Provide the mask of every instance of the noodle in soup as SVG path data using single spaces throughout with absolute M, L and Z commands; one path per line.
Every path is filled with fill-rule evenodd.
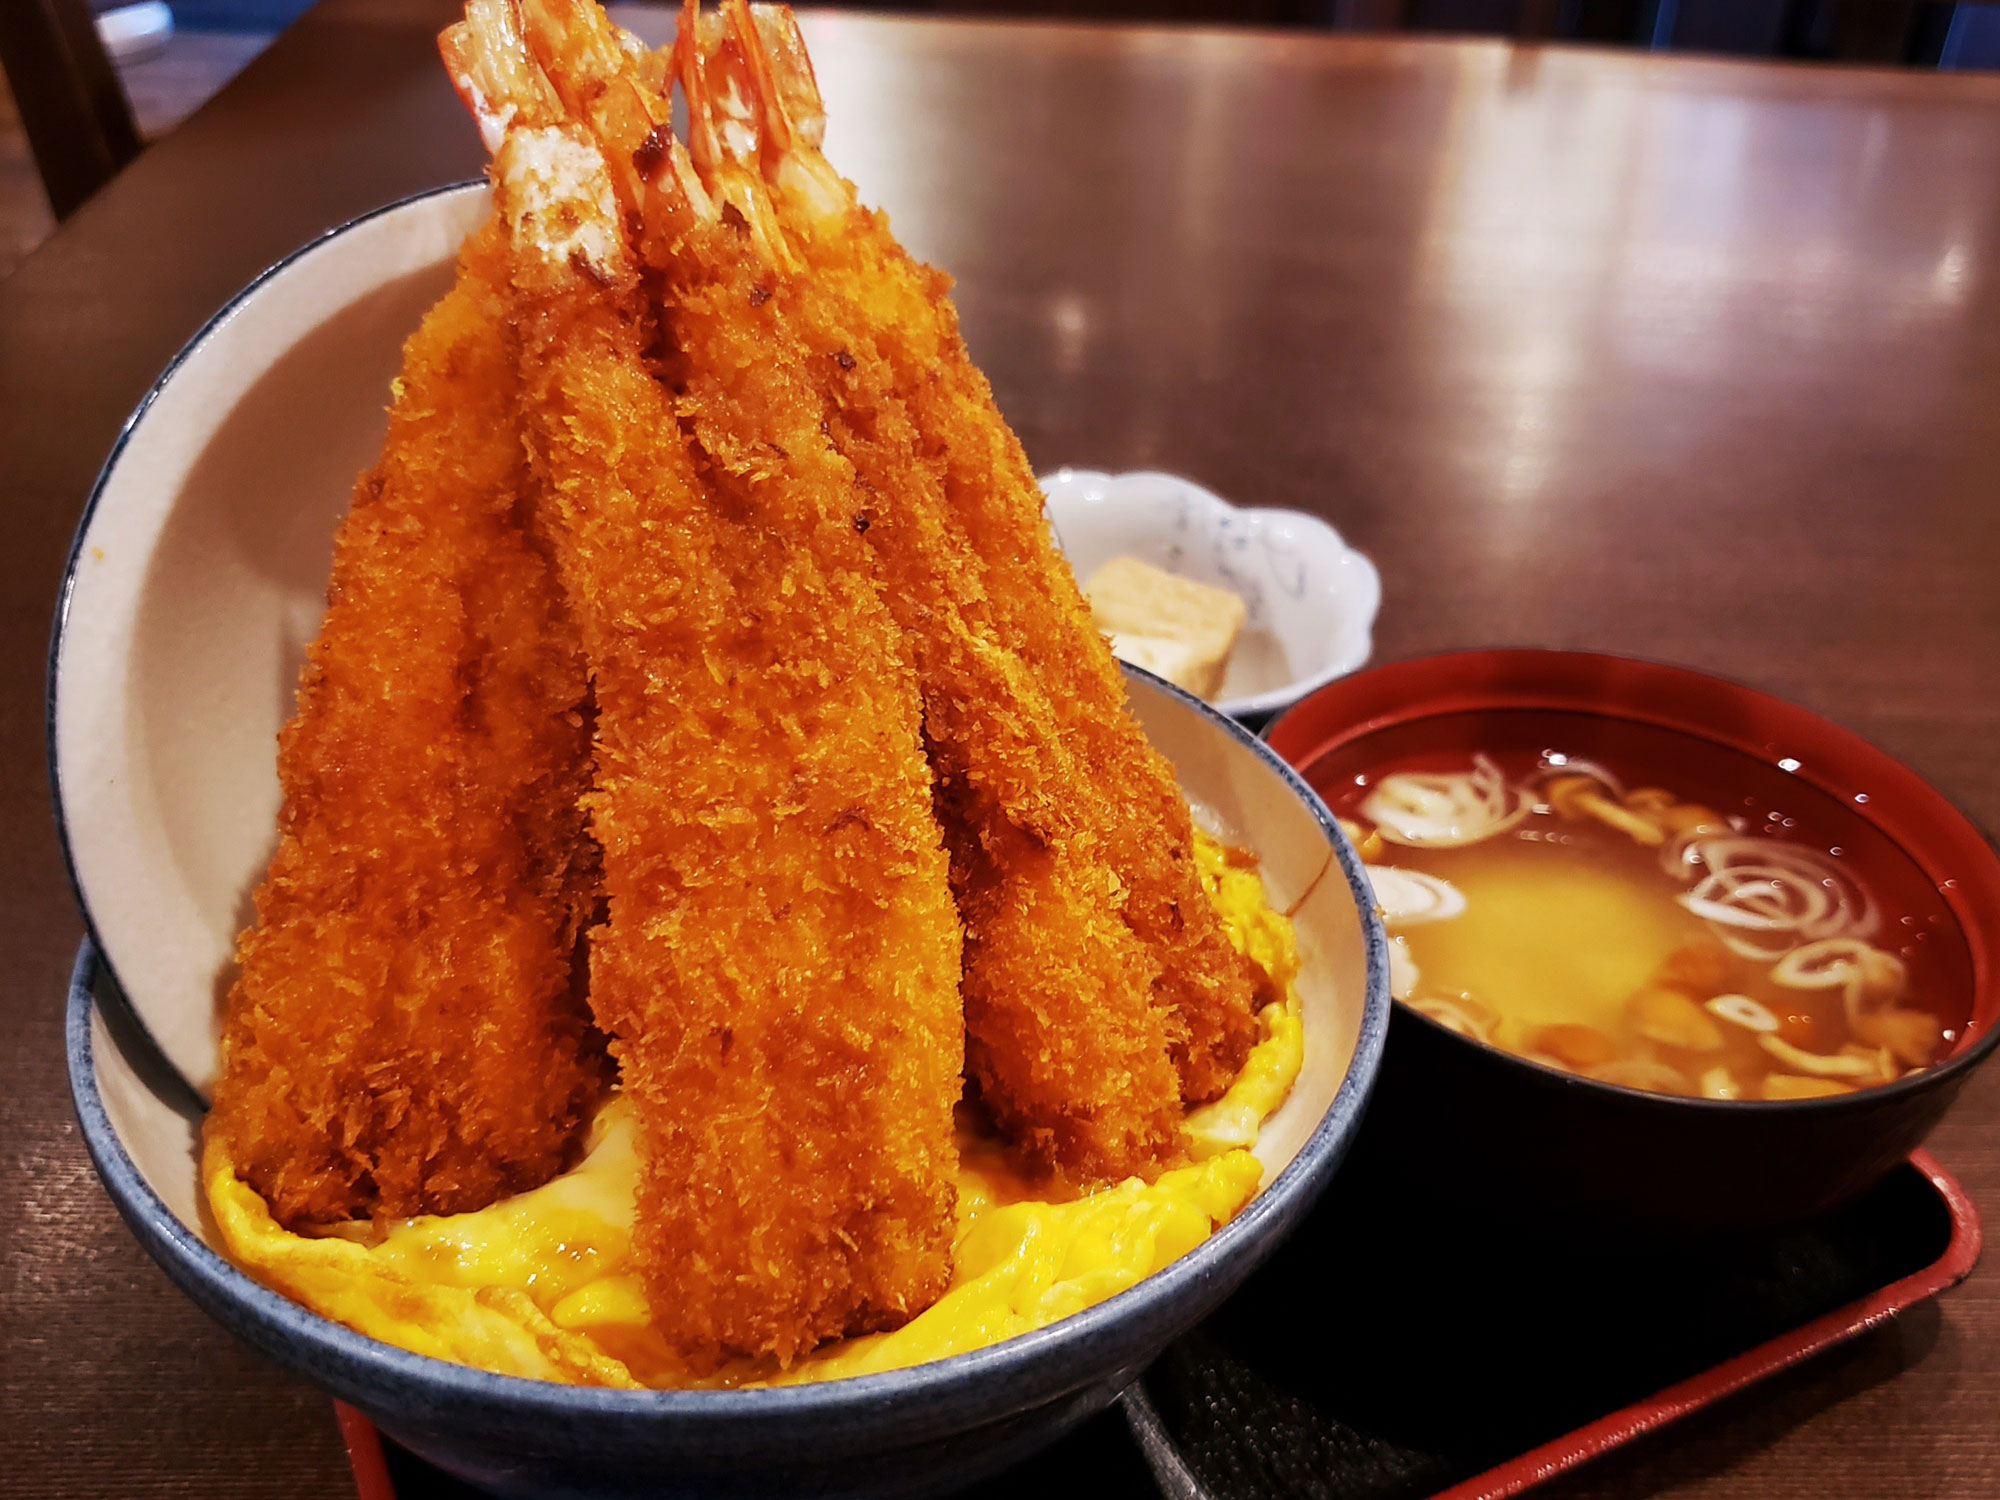
M 1796 761 L 1770 765 L 1709 741 L 1628 721 L 1556 712 L 1498 711 L 1427 719 L 1357 741 L 1313 770 L 1363 856 L 1392 940 L 1395 997 L 1442 1025 L 1539 1063 L 1627 1087 L 1692 1097 L 1797 1101 L 1885 1085 L 1943 1059 L 1968 1022 L 1971 981 L 1967 946 L 1938 891 L 1909 857 L 1866 819 L 1798 777 Z

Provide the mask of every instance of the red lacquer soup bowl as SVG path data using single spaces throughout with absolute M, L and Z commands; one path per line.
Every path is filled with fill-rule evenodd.
M 1522 1224 L 1621 1223 L 1650 1231 L 1700 1235 L 1771 1229 L 1831 1210 L 1862 1192 L 1925 1139 L 1973 1072 L 2000 1044 L 2000 860 L 1985 835 L 1908 767 L 1822 717 L 1753 689 L 1682 668 L 1597 654 L 1490 649 L 1392 663 L 1336 682 L 1312 694 L 1270 727 L 1268 742 L 1334 805 L 1363 777 L 1411 756 L 1476 750 L 1470 724 L 1566 723 L 1588 756 L 1628 735 L 1684 750 L 1685 765 L 1738 764 L 1750 778 L 1797 787 L 1796 798 L 1851 815 L 1853 837 L 1908 856 L 1910 877 L 1937 891 L 1939 936 L 1951 945 L 1960 1018 L 1939 1061 L 1892 1084 L 1826 1098 L 1779 1101 L 1690 1098 L 1626 1088 L 1541 1065 L 1454 1031 L 1401 1003 L 1395 1005 L 1382 1076 L 1350 1170 L 1388 1173 Z

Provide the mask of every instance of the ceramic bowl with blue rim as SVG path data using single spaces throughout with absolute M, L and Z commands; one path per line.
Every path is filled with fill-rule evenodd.
M 1244 630 L 1231 656 L 1215 706 L 1225 714 L 1256 724 L 1366 663 L 1381 596 L 1380 578 L 1372 562 L 1317 516 L 1285 509 L 1238 507 L 1190 480 L 1154 471 L 1111 473 L 1065 467 L 1040 479 L 1050 521 L 1077 577 L 1086 583 L 1103 563 L 1122 555 L 1238 595 L 1247 608 Z
M 107 1189 L 136 1235 L 186 1293 L 260 1352 L 362 1410 L 393 1438 L 437 1466 L 505 1495 L 871 1496 L 926 1492 L 1000 1469 L 1106 1405 L 1152 1358 L 1228 1296 L 1308 1210 L 1346 1151 L 1378 1069 L 1388 1018 L 1386 948 L 1359 864 L 1310 788 L 1235 722 L 1141 672 L 1128 673 L 1135 710 L 1209 828 L 1258 854 L 1272 899 L 1297 925 L 1307 1050 L 1303 1074 L 1257 1146 L 1265 1183 L 1248 1207 L 1209 1241 L 1127 1292 L 1043 1330 L 977 1352 L 882 1375 L 779 1390 L 680 1392 L 578 1388 L 490 1374 L 391 1348 L 323 1319 L 252 1281 L 217 1253 L 199 1198 L 195 1158 L 204 1099 L 216 1073 L 217 1015 L 251 894 L 276 840 L 275 734 L 292 710 L 298 667 L 321 616 L 333 534 L 356 474 L 374 459 L 401 342 L 449 282 L 457 246 L 488 210 L 485 188 L 471 185 L 426 195 L 359 220 L 301 250 L 251 285 L 175 361 L 128 425 L 92 496 L 67 577 L 51 670 L 51 750 L 61 832 L 90 933 L 70 993 L 68 1064 L 84 1136 Z

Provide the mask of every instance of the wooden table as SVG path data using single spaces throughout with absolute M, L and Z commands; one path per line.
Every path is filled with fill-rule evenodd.
M 1179 470 L 1242 502 L 1318 510 L 1382 565 L 1381 657 L 1488 642 L 1596 647 L 1727 672 L 1831 714 L 1915 765 L 1988 827 L 2000 818 L 2000 79 L 1847 71 L 1464 43 L 826 18 L 812 32 L 834 122 L 828 148 L 920 252 L 956 274 L 967 333 L 1036 463 Z M 11 967 L 0 1070 L 0 1493 L 336 1496 L 349 1489 L 326 1399 L 247 1354 L 172 1289 L 115 1219 L 78 1142 L 61 1068 L 60 1001 L 79 930 L 49 818 L 43 767 L 42 657 L 65 548 L 93 476 L 122 420 L 175 349 L 254 271 L 325 227 L 412 190 L 478 172 L 482 156 L 431 51 L 443 7 L 404 0 L 326 0 L 211 105 L 95 199 L 0 290 L 0 488 L 8 518 L 0 613 L 0 841 L 6 849 L 0 928 Z M 1966 1497 L 2000 1494 L 2000 1258 L 1936 1306 L 1557 1486 L 1562 1495 Z M 1991 1213 L 2000 1216 L 2000 1068 L 1972 1084 L 1934 1146 Z

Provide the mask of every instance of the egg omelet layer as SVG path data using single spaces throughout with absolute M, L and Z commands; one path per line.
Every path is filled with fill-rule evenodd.
M 630 1262 L 639 1163 L 632 1111 L 616 1098 L 598 1115 L 582 1162 L 546 1185 L 471 1213 L 348 1226 L 338 1235 L 312 1239 L 283 1231 L 218 1149 L 205 1155 L 202 1174 L 216 1225 L 229 1256 L 258 1280 L 330 1319 L 404 1349 L 500 1373 L 562 1382 L 634 1388 L 791 1384 L 875 1373 L 962 1353 L 1040 1328 L 1113 1296 L 1192 1249 L 1241 1210 L 1261 1185 L 1262 1167 L 1251 1152 L 1262 1124 L 1284 1101 L 1304 1061 L 1304 1034 L 1293 984 L 1299 965 L 1290 922 L 1270 908 L 1255 871 L 1231 863 L 1220 844 L 1198 833 L 1195 849 L 1203 880 L 1239 948 L 1263 965 L 1285 998 L 1262 1012 L 1264 1035 L 1225 1097 L 1191 1112 L 1182 1129 L 1192 1165 L 1164 1173 L 1150 1185 L 1137 1178 L 1064 1202 L 1049 1201 L 1010 1168 L 999 1146 L 961 1122 L 957 1236 L 952 1283 L 938 1302 L 898 1330 L 839 1341 L 780 1369 L 743 1362 L 697 1380 L 654 1332 L 644 1290 Z

